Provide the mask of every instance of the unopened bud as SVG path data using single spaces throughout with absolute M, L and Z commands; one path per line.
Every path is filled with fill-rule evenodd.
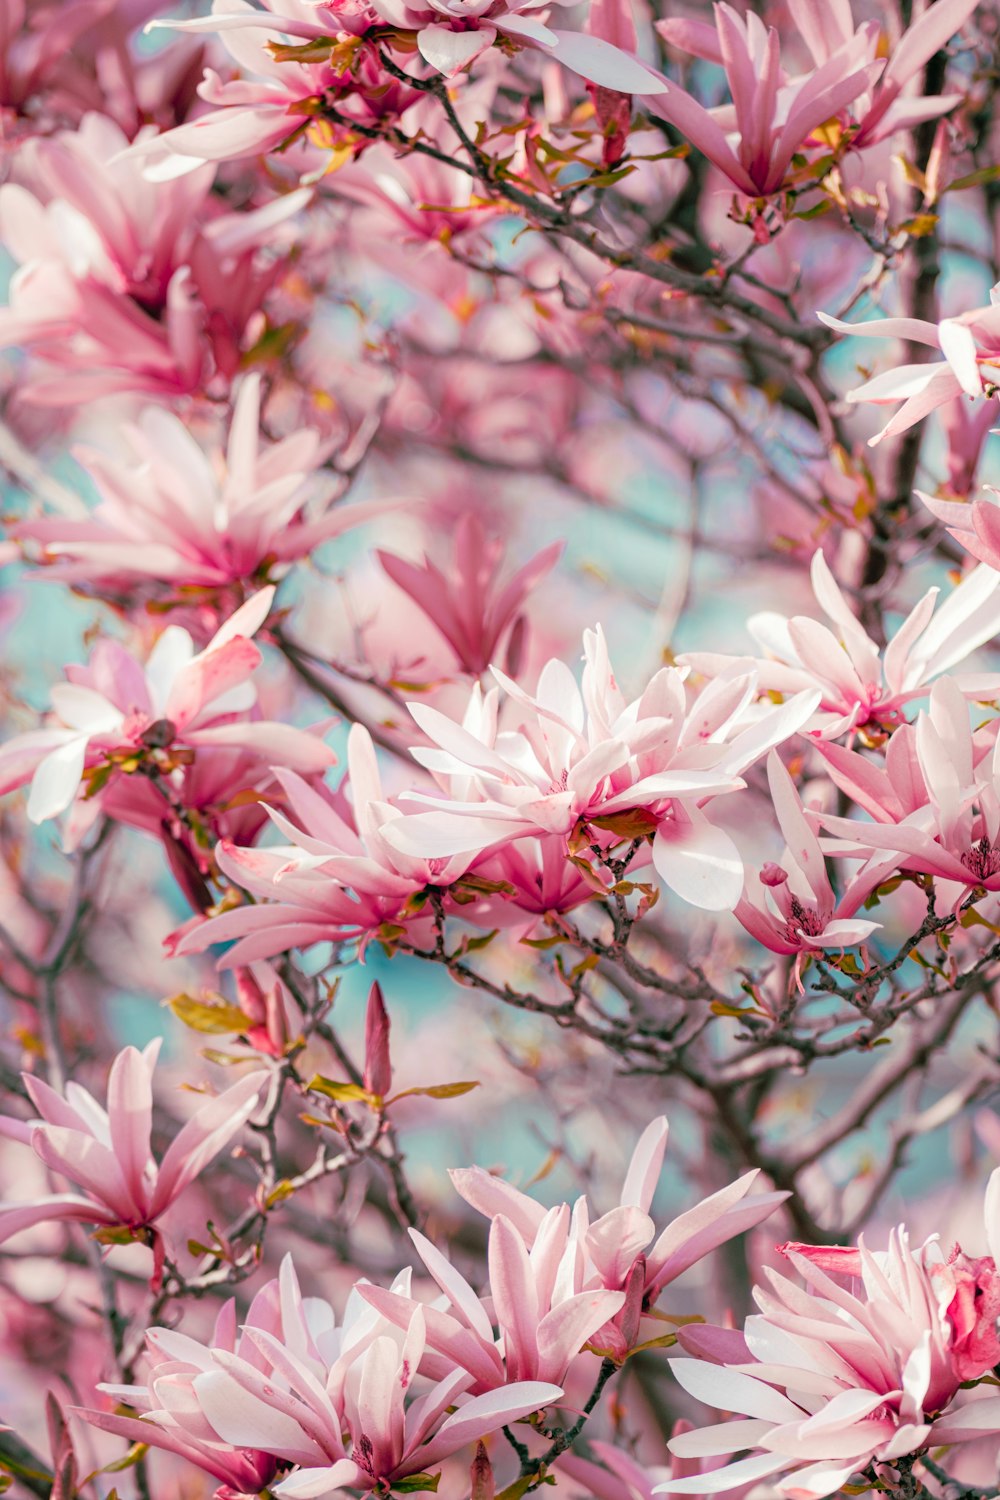
M 390 1023 L 379 984 L 374 982 L 369 992 L 365 1028 L 365 1051 L 364 1086 L 370 1094 L 383 1098 L 389 1092 L 392 1076 L 389 1046 Z
M 477 1445 L 470 1471 L 471 1488 L 469 1500 L 493 1500 L 495 1493 L 495 1481 L 491 1463 L 484 1443 L 481 1439 Z

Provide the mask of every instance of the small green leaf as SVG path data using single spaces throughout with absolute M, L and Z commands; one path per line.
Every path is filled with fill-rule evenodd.
M 480 1086 L 479 1081 L 464 1081 L 453 1083 L 422 1087 L 414 1087 L 406 1089 L 395 1095 L 386 1102 L 387 1106 L 402 1098 L 414 1096 L 423 1096 L 439 1099 L 447 1099 L 457 1097 L 467 1093 Z
M 91 1237 L 99 1243 L 106 1245 L 128 1245 L 135 1242 L 136 1236 L 128 1226 L 120 1225 L 116 1226 L 103 1226 L 94 1230 Z
M 98 1472 L 104 1474 L 121 1472 L 133 1467 L 144 1458 L 149 1449 L 149 1445 L 139 1442 L 132 1444 L 125 1456 L 106 1465 Z
M 403 1494 L 424 1491 L 437 1492 L 440 1480 L 440 1474 L 418 1473 L 393 1481 L 392 1488 L 395 1492 Z

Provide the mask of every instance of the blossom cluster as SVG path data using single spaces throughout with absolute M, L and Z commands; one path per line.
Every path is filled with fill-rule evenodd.
M 1000 1009 L 1000 490 L 989 485 L 1000 380 L 998 0 L 763 1 L 538 0 L 1 0 L 0 465 L 9 481 L 0 557 L 0 1487 L 18 1500 L 318 1500 L 415 1494 L 519 1500 L 552 1485 L 573 1500 L 650 1500 L 661 1493 L 805 1500 L 878 1491 L 910 1500 L 996 1500 L 1000 1470 Z

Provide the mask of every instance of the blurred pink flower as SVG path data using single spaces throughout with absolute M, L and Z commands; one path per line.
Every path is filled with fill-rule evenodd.
M 431 620 L 454 651 L 457 662 L 469 675 L 478 676 L 497 658 L 502 640 L 508 638 L 508 660 L 510 653 L 510 637 L 525 626 L 521 609 L 528 595 L 553 568 L 563 549 L 563 543 L 550 544 L 508 578 L 502 580 L 503 543 L 488 537 L 476 513 L 467 511 L 459 521 L 454 534 L 454 563 L 446 575 L 426 555 L 419 565 L 381 549 L 376 554 L 382 567 L 393 582 L 406 593 Z
M 153 1102 L 152 1079 L 161 1043 L 160 1038 L 140 1052 L 128 1046 L 117 1055 L 110 1071 L 106 1109 L 75 1081 L 67 1083 L 64 1097 L 38 1078 L 25 1074 L 23 1080 L 40 1119 L 30 1122 L 0 1116 L 0 1133 L 29 1144 L 47 1167 L 79 1185 L 87 1196 L 63 1194 L 26 1203 L 0 1205 L 0 1240 L 50 1220 L 74 1220 L 110 1230 L 126 1230 L 137 1239 L 156 1229 L 157 1221 L 238 1132 L 254 1112 L 267 1073 L 250 1073 L 220 1095 L 205 1102 L 176 1134 L 158 1164 L 150 1148 Z M 158 1273 L 164 1247 L 157 1231 L 154 1237 Z
M 92 517 L 80 521 L 55 517 L 21 523 L 16 535 L 43 543 L 46 558 L 54 560 L 53 579 L 72 583 L 89 582 L 101 591 L 128 594 L 137 581 L 207 589 L 252 581 L 310 553 L 318 545 L 385 509 L 374 503 L 331 509 L 310 504 L 310 485 L 330 451 L 316 430 L 304 428 L 270 444 L 261 441 L 261 378 L 255 373 L 242 378 L 233 408 L 224 458 L 202 448 L 181 419 L 161 407 L 146 407 L 136 423 L 115 427 L 121 449 L 112 454 L 81 447 L 74 454 L 93 480 L 100 498 Z
M 920 491 L 915 492 L 939 522 L 947 527 L 951 536 L 956 540 L 973 556 L 1000 576 L 1000 491 L 991 486 L 985 486 L 983 493 L 971 500 L 961 501 L 934 497 Z M 986 414 L 990 422 L 997 421 L 996 414 L 987 408 Z
M 72 404 L 120 392 L 166 396 L 201 390 L 207 382 L 228 384 L 238 367 L 249 323 L 259 318 L 265 294 L 281 269 L 280 258 L 260 264 L 256 254 L 309 199 L 305 189 L 246 212 L 220 214 L 211 193 L 214 170 L 208 165 L 177 182 L 152 183 L 144 179 L 140 163 L 122 156 L 129 142 L 117 125 L 104 116 L 89 113 L 76 131 L 31 140 L 18 155 L 18 179 L 0 188 L 0 238 L 19 265 L 10 285 L 10 306 L 0 310 L 0 347 L 21 347 L 53 368 L 33 373 L 25 397 L 48 404 Z
M 670 1453 L 668 1465 L 643 1466 L 630 1454 L 607 1442 L 592 1439 L 588 1445 L 601 1462 L 602 1467 L 571 1452 L 560 1457 L 558 1472 L 578 1481 L 584 1487 L 582 1494 L 594 1500 L 652 1500 L 656 1485 L 671 1478 L 685 1478 L 699 1474 L 709 1474 L 725 1461 L 715 1456 L 684 1458 Z M 670 1434 L 672 1440 L 692 1431 L 692 1424 L 681 1418 L 673 1424 Z M 744 1488 L 748 1493 L 753 1486 L 749 1485 Z M 707 1485 L 704 1493 L 711 1493 Z
M 907 91 L 933 55 L 940 51 L 975 11 L 979 0 L 937 0 L 920 14 L 891 48 L 886 65 L 871 91 L 855 101 L 851 113 L 857 123 L 851 138 L 852 151 L 874 145 L 896 131 L 910 129 L 915 125 L 948 112 L 963 101 L 963 93 L 921 95 Z M 818 67 L 822 66 L 857 37 L 867 36 L 873 61 L 879 41 L 879 28 L 863 25 L 855 30 L 850 0 L 788 0 L 793 21 Z

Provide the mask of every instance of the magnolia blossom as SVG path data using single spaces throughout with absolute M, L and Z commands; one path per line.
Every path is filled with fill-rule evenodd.
M 601 36 L 549 26 L 551 4 L 570 5 L 574 0 L 373 0 L 373 7 L 384 20 L 401 29 L 416 31 L 419 53 L 432 68 L 448 77 L 458 73 L 501 37 L 537 49 L 595 85 L 626 93 L 661 95 L 667 87 L 654 70 Z
M 384 571 L 424 612 L 453 650 L 460 667 L 472 676 L 482 674 L 497 657 L 502 638 L 522 633 L 524 618 L 520 611 L 527 596 L 553 568 L 564 547 L 557 542 L 538 553 L 506 580 L 501 576 L 503 542 L 488 538 L 475 512 L 463 514 L 455 529 L 455 556 L 453 568 L 446 575 L 425 556 L 419 565 L 380 549 L 376 554 Z M 517 645 L 509 640 L 508 659 Z
M 350 48 L 351 39 L 367 30 L 372 18 L 367 6 L 350 0 L 335 9 L 324 4 L 314 5 L 297 0 L 266 0 L 263 11 L 244 0 L 213 0 L 211 14 L 194 20 L 153 22 L 183 32 L 218 33 L 222 45 L 243 76 L 225 81 L 215 69 L 207 68 L 197 92 L 211 109 L 170 130 L 138 140 L 129 153 L 144 164 L 147 178 L 164 181 L 194 170 L 205 161 L 219 162 L 267 153 L 301 132 L 322 99 L 334 97 L 338 108 L 362 124 L 397 116 L 420 95 L 386 74 L 369 47 L 358 49 L 333 65 L 332 59 L 277 59 L 268 44 L 280 36 L 292 39 L 291 46 L 328 38 L 332 48 L 338 38 Z
M 769 863 L 758 873 L 747 867 L 744 894 L 733 913 L 748 932 L 771 951 L 790 955 L 847 947 L 865 941 L 881 924 L 855 916 L 873 887 L 859 878 L 851 882 L 839 901 L 835 897 L 819 842 L 806 818 L 794 784 L 774 750 L 768 757 L 768 784 L 779 827 L 787 842 L 779 863 Z
M 416 1474 L 424 1474 L 455 1451 L 560 1399 L 563 1390 L 550 1382 L 514 1381 L 501 1391 L 469 1397 L 469 1374 L 450 1365 L 428 1388 L 417 1379 L 426 1350 L 425 1312 L 417 1306 L 405 1330 L 395 1331 L 360 1300 L 366 1283 L 359 1283 L 349 1298 L 342 1327 L 337 1328 L 332 1307 L 318 1298 L 303 1298 L 290 1258 L 285 1257 L 279 1278 L 260 1291 L 239 1334 L 232 1302 L 226 1305 L 209 1346 L 169 1329 L 152 1329 L 148 1336 L 154 1363 L 147 1387 L 104 1387 L 145 1414 L 138 1420 L 89 1410 L 81 1413 L 95 1426 L 178 1453 L 234 1489 L 232 1475 L 254 1476 L 240 1489 L 253 1492 L 265 1482 L 274 1493 L 302 1500 L 332 1494 L 344 1488 L 382 1492 Z M 408 1272 L 395 1285 L 407 1288 Z
M 55 404 L 76 403 L 124 391 L 170 396 L 201 389 L 207 379 L 227 383 L 237 370 L 247 331 L 281 265 L 259 263 L 257 253 L 308 200 L 307 190 L 287 195 L 250 212 L 219 214 L 211 195 L 214 169 L 204 166 L 181 181 L 155 184 L 143 179 L 140 163 L 122 157 L 129 140 L 109 118 L 89 113 L 76 131 L 32 140 L 18 158 L 18 180 L 0 187 L 0 238 L 19 266 L 10 284 L 10 306 L 0 310 L 0 347 L 21 347 L 43 358 L 52 371 L 31 380 L 30 399 Z
M 665 1287 L 719 1246 L 765 1220 L 788 1195 L 782 1191 L 750 1195 L 760 1173 L 754 1171 L 713 1194 L 671 1222 L 658 1236 L 649 1212 L 661 1172 L 669 1130 L 665 1117 L 652 1120 L 637 1144 L 626 1173 L 618 1206 L 592 1222 L 586 1197 L 545 1210 L 538 1202 L 477 1166 L 450 1173 L 456 1190 L 472 1207 L 490 1218 L 489 1260 L 493 1318 L 501 1333 L 495 1347 L 490 1315 L 470 1285 L 435 1247 L 413 1230 L 411 1236 L 428 1272 L 450 1304 L 447 1312 L 428 1316 L 428 1338 L 441 1353 L 463 1363 L 482 1388 L 489 1388 L 505 1375 L 562 1380 L 581 1343 L 620 1362 L 642 1340 L 641 1323 Z M 384 1315 L 404 1327 L 411 1313 L 405 1297 L 366 1287 L 364 1294 Z
M 12 120 L 31 121 L 32 127 L 43 132 L 98 107 L 121 123 L 133 126 L 144 119 L 173 113 L 170 107 L 181 100 L 171 96 L 184 74 L 184 59 L 175 48 L 151 58 L 135 56 L 131 36 L 159 7 L 157 0 L 0 0 L 0 105 Z
M 386 828 L 403 814 L 384 799 L 374 749 L 368 730 L 354 724 L 348 737 L 348 775 L 338 792 L 330 796 L 289 771 L 275 773 L 295 822 L 276 808 L 267 809 L 272 821 L 290 842 L 283 847 L 249 848 L 223 843 L 215 853 L 219 868 L 237 885 L 263 900 L 197 923 L 177 935 L 176 952 L 199 952 L 214 943 L 238 939 L 219 962 L 228 967 L 322 941 L 362 941 L 413 916 L 421 929 L 429 915 L 419 902 L 406 911 L 411 899 L 431 885 L 446 887 L 464 873 L 470 863 L 469 856 L 423 859 L 398 852 L 387 840 Z M 352 802 L 344 795 L 349 784 Z
M 871 1463 L 889 1463 L 943 1441 L 956 1441 L 967 1435 L 947 1411 L 964 1380 L 987 1373 L 998 1352 L 995 1333 L 969 1358 L 968 1304 L 977 1279 L 960 1257 L 945 1258 L 935 1237 L 913 1250 L 904 1227 L 894 1231 L 884 1252 L 872 1252 L 860 1240 L 857 1249 L 842 1251 L 789 1246 L 784 1250 L 805 1284 L 804 1289 L 771 1269 L 753 1294 L 760 1312 L 746 1320 L 743 1335 L 725 1329 L 696 1329 L 688 1341 L 706 1357 L 670 1361 L 675 1376 L 691 1395 L 738 1418 L 672 1438 L 669 1449 L 681 1459 L 756 1450 L 709 1475 L 671 1478 L 655 1486 L 655 1493 L 694 1494 L 725 1492 L 752 1481 L 778 1477 L 776 1491 L 797 1500 L 818 1500 L 839 1490 Z M 995 1265 L 977 1271 L 989 1288 L 990 1306 L 995 1306 Z M 994 1175 L 986 1202 L 994 1217 L 1000 1183 Z M 857 1291 L 848 1292 L 830 1270 L 858 1278 Z
M 673 82 L 663 95 L 644 92 L 642 102 L 647 109 L 670 122 L 727 177 L 740 192 L 752 198 L 769 196 L 783 189 L 795 154 L 807 148 L 812 133 L 872 88 L 885 65 L 874 60 L 879 26 L 870 22 L 853 33 L 814 69 L 792 80 L 781 65 L 779 32 L 750 11 L 744 18 L 725 2 L 714 5 L 715 25 L 678 18 L 656 22 L 656 29 L 668 43 L 724 66 L 733 102 L 722 114 L 707 109 Z
M 906 617 L 883 651 L 862 627 L 835 580 L 821 550 L 812 558 L 811 575 L 815 597 L 831 624 L 827 627 L 806 616 L 787 617 L 771 612 L 757 614 L 748 621 L 748 630 L 767 656 L 752 659 L 760 692 L 786 694 L 816 689 L 823 695 L 816 713 L 806 730 L 831 740 L 859 730 L 873 736 L 898 726 L 904 705 L 926 693 L 930 684 L 1000 632 L 1000 574 L 985 566 L 972 571 L 937 610 L 938 588 L 931 588 Z M 1000 695 L 1000 674 L 957 674 L 948 678 L 966 697 L 984 700 Z M 742 659 L 711 653 L 691 652 L 678 659 L 709 678 L 738 667 Z
M 74 454 L 94 483 L 100 499 L 92 515 L 80 520 L 55 517 L 20 524 L 17 536 L 41 542 L 55 567 L 52 577 L 70 583 L 86 582 L 103 592 L 126 593 L 138 582 L 211 589 L 231 585 L 286 565 L 382 509 L 372 504 L 332 509 L 309 507 L 311 485 L 329 450 L 317 431 L 305 428 L 270 444 L 260 441 L 261 377 L 254 373 L 242 379 L 233 408 L 224 459 L 204 450 L 183 421 L 162 407 L 146 407 L 136 421 L 115 428 L 122 449 L 113 454 L 81 447 Z
M 398 30 L 415 32 L 420 56 L 433 69 L 450 77 L 472 62 L 500 37 L 538 49 L 600 86 L 634 92 L 660 93 L 666 86 L 649 67 L 600 37 L 550 28 L 546 23 L 550 4 L 570 4 L 573 0 L 422 0 L 379 0 L 370 8 L 382 20 Z M 213 16 L 193 22 L 165 23 L 187 30 L 238 30 L 242 27 L 262 28 L 307 41 L 334 40 L 338 33 L 356 34 L 365 30 L 360 6 L 305 5 L 299 0 L 268 0 L 268 11 L 262 12 L 240 0 L 213 0 Z M 208 98 L 215 104 L 238 104 L 239 119 L 215 120 L 214 131 L 226 154 L 235 136 L 259 149 L 275 145 L 289 133 L 289 93 L 302 99 L 300 79 L 292 74 L 287 83 L 278 75 L 277 87 L 251 86 L 253 92 L 227 95 L 210 74 Z M 166 144 L 183 152 L 203 153 L 195 128 L 182 127 L 186 134 Z M 313 69 L 310 96 L 321 96 L 324 90 Z M 228 37 L 227 45 L 241 63 L 245 61 Z
M 1000 572 L 1000 491 L 991 486 L 985 486 L 982 494 L 966 502 L 934 497 L 919 491 L 915 492 L 939 522 L 947 526 L 950 535 L 956 540 L 973 556 L 992 570 Z M 987 415 L 991 422 L 997 419 L 987 408 Z
M 578 824 L 592 829 L 594 838 L 615 844 L 625 837 L 652 835 L 652 861 L 663 883 L 690 902 L 711 910 L 732 908 L 742 890 L 742 862 L 733 840 L 700 810 L 706 801 L 744 786 L 739 774 L 769 749 L 800 729 L 818 705 L 819 694 L 806 691 L 780 706 L 748 714 L 757 687 L 753 668 L 735 668 L 688 701 L 683 670 L 664 668 L 655 675 L 640 698 L 627 704 L 615 680 L 600 629 L 584 634 L 585 667 L 581 687 L 563 662 L 552 659 L 543 670 L 533 696 L 494 666 L 493 673 L 518 715 L 516 730 L 500 729 L 497 693 L 474 690 L 461 726 L 430 705 L 410 704 L 411 714 L 434 748 L 413 747 L 412 756 L 435 775 L 448 794 L 447 800 L 412 794 L 435 809 L 395 821 L 384 833 L 391 847 L 414 856 L 446 858 L 477 853 L 532 833 L 570 836 Z
M 822 322 L 839 333 L 876 338 L 894 338 L 938 349 L 945 359 L 898 365 L 846 394 L 849 402 L 869 402 L 879 405 L 903 403 L 882 430 L 870 440 L 871 447 L 906 430 L 935 410 L 965 395 L 971 398 L 993 395 L 998 387 L 989 372 L 1000 363 L 1000 308 L 995 288 L 990 305 L 935 323 L 913 317 L 881 318 L 853 325 L 822 312 L 818 314 Z
M 24 1074 L 25 1087 L 40 1118 L 27 1122 L 0 1116 L 0 1133 L 29 1144 L 47 1167 L 79 1185 L 85 1195 L 67 1194 L 0 1206 L 0 1241 L 51 1219 L 77 1221 L 143 1237 L 243 1126 L 255 1110 L 267 1074 L 260 1072 L 249 1073 L 220 1095 L 205 1102 L 177 1132 L 158 1164 L 150 1147 L 153 1103 L 152 1079 L 162 1039 L 157 1039 L 140 1052 L 128 1046 L 116 1056 L 109 1076 L 106 1108 L 76 1081 L 67 1082 L 64 1096 L 33 1075 Z M 156 1238 L 157 1259 L 162 1259 L 162 1240 Z
M 68 683 L 55 685 L 50 696 L 57 724 L 18 736 L 0 747 L 0 793 L 29 783 L 28 816 L 35 823 L 57 816 L 69 807 L 89 773 L 103 772 L 92 784 L 95 791 L 114 773 L 129 775 L 148 762 L 169 776 L 175 769 L 171 755 L 198 750 L 249 750 L 266 763 L 281 764 L 311 775 L 323 771 L 335 757 L 316 735 L 288 725 L 250 718 L 257 694 L 250 679 L 262 656 L 251 638 L 268 616 L 275 589 L 269 587 L 258 592 L 230 617 L 201 652 L 196 653 L 189 633 L 173 625 L 160 635 L 144 667 L 115 642 L 103 641 L 95 648 L 88 666 L 67 668 Z
M 960 102 L 962 95 L 914 97 L 903 92 L 975 10 L 977 0 L 940 0 L 911 26 L 885 63 L 880 56 L 880 26 L 871 20 L 855 28 L 849 0 L 791 0 L 792 19 L 813 58 L 813 70 L 790 77 L 781 65 L 779 32 L 751 12 L 742 17 L 724 2 L 714 5 L 715 25 L 678 16 L 656 22 L 656 30 L 673 46 L 725 68 L 733 104 L 710 110 L 672 82 L 665 94 L 643 100 L 649 110 L 670 122 L 726 176 L 737 190 L 750 198 L 769 197 L 785 188 L 795 156 L 815 145 L 828 152 L 828 140 L 810 141 L 814 131 L 836 118 L 848 128 L 851 147 L 856 150 L 873 145 L 892 133 L 949 111 Z
M 427 1344 L 440 1357 L 466 1369 L 474 1389 L 487 1392 L 515 1380 L 562 1382 L 574 1358 L 625 1305 L 625 1292 L 583 1288 L 573 1270 L 580 1249 L 567 1204 L 547 1212 L 539 1228 L 534 1255 L 530 1255 L 512 1223 L 502 1215 L 494 1217 L 489 1236 L 488 1259 L 491 1298 L 489 1308 L 438 1249 L 413 1229 L 409 1234 L 428 1272 L 448 1300 L 448 1311 L 425 1310 Z M 405 1329 L 421 1309 L 405 1296 L 367 1286 L 362 1293 L 383 1316 Z
M 851 114 L 855 123 L 850 145 L 854 151 L 875 144 L 894 133 L 947 113 L 962 102 L 962 94 L 922 95 L 913 93 L 909 86 L 920 77 L 923 67 L 973 15 L 979 0 L 940 0 L 925 9 L 890 51 L 886 65 L 870 93 L 852 101 Z M 788 0 L 792 18 L 818 69 L 828 62 L 857 37 L 864 35 L 874 61 L 881 31 L 869 23 L 855 29 L 849 0 Z
M 879 772 L 859 755 L 825 753 L 832 779 L 855 797 L 877 822 L 861 822 L 827 813 L 813 814 L 817 822 L 840 837 L 822 842 L 826 852 L 835 856 L 865 861 L 857 877 L 873 889 L 896 868 L 932 875 L 940 882 L 940 894 L 955 910 L 973 889 L 1000 890 L 1000 741 L 992 725 L 987 744 L 973 736 L 966 703 L 951 680 L 944 677 L 932 690 L 928 711 L 920 713 L 913 729 L 905 727 L 892 736 L 884 774 Z

